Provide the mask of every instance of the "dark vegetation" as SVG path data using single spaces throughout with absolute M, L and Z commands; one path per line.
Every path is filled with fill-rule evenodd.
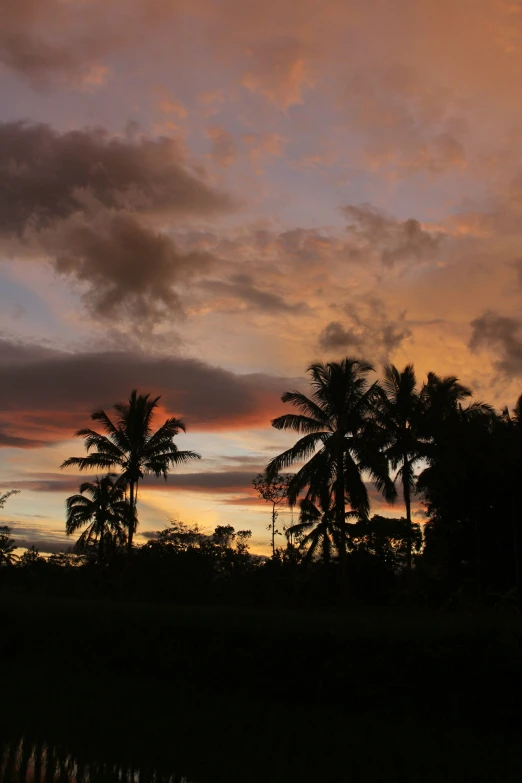
M 145 473 L 166 477 L 173 467 L 200 457 L 197 453 L 179 450 L 174 439 L 186 427 L 181 419 L 170 418 L 155 430 L 153 418 L 159 401 L 133 391 L 128 401 L 114 405 L 114 416 L 98 409 L 91 416 L 104 430 L 82 429 L 75 434 L 84 440 L 86 456 L 68 458 L 62 467 L 75 466 L 81 470 L 104 472 L 83 483 L 78 494 L 66 499 L 66 530 L 71 536 L 80 534 L 72 551 L 43 558 L 33 548 L 17 560 L 9 529 L 0 530 L 0 587 L 5 592 L 31 592 L 53 596 L 102 597 L 179 603 L 312 606 L 363 604 L 431 606 L 518 606 L 521 596 L 522 396 L 512 411 L 497 412 L 487 404 L 470 401 L 471 392 L 453 377 L 439 377 L 431 373 L 419 389 L 413 368 L 385 367 L 382 380 L 375 381 L 369 364 L 349 358 L 340 362 L 310 366 L 310 395 L 295 391 L 282 395 L 294 411 L 272 421 L 273 427 L 297 432 L 296 444 L 269 462 L 265 472 L 252 480 L 271 513 L 271 558 L 252 555 L 249 550 L 250 532 L 219 525 L 213 533 L 176 520 L 141 547 L 132 541 L 138 525 L 138 490 Z M 391 518 L 370 514 L 370 485 L 388 501 L 403 505 L 404 516 Z M 298 522 L 283 531 L 276 529 L 281 505 L 298 506 Z M 275 546 L 282 533 L 287 534 L 285 546 Z M 294 473 L 283 472 L 294 465 Z
M 138 489 L 145 472 L 166 476 L 171 467 L 199 455 L 178 451 L 173 439 L 185 425 L 174 418 L 155 431 L 151 420 L 158 401 L 136 394 L 115 408 L 115 418 L 96 411 L 105 433 L 81 429 L 88 454 L 66 462 L 104 474 L 90 479 L 67 502 L 67 531 L 80 536 L 73 551 L 44 558 L 31 549 L 17 560 L 8 530 L 0 537 L 0 660 L 3 672 L 0 720 L 0 766 L 6 780 L 129 780 L 151 781 L 397 781 L 519 781 L 522 767 L 519 738 L 522 685 L 522 625 L 520 615 L 522 397 L 512 411 L 497 412 L 484 403 L 470 401 L 471 393 L 455 379 L 431 375 L 419 389 L 412 368 L 386 368 L 381 382 L 373 382 L 369 365 L 351 359 L 310 368 L 310 396 L 291 391 L 283 396 L 295 411 L 273 421 L 274 427 L 296 431 L 296 444 L 273 460 L 254 483 L 266 502 L 273 553 L 269 559 L 250 554 L 250 531 L 218 526 L 212 533 L 176 520 L 141 547 L 131 542 L 138 525 Z M 404 515 L 390 518 L 370 513 L 369 481 L 386 498 L 403 504 Z M 277 530 L 278 512 L 283 502 L 299 507 L 299 520 L 286 530 Z M 276 536 L 285 533 L 285 546 L 276 546 Z M 424 516 L 415 516 L 420 501 Z

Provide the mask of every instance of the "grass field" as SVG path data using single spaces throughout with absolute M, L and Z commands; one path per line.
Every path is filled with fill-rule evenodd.
M 290 611 L 29 599 L 0 596 L 0 660 L 3 670 L 0 727 L 3 736 L 29 736 L 59 742 L 91 758 L 125 759 L 137 765 L 170 768 L 194 781 L 284 781 L 363 780 L 368 781 L 521 780 L 522 760 L 519 740 L 522 687 L 522 623 L 518 614 L 482 613 L 465 614 L 402 610 Z

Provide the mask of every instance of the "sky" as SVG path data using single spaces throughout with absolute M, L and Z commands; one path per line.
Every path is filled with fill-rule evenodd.
M 308 364 L 353 356 L 372 362 L 378 375 L 384 363 L 414 364 L 420 383 L 429 371 L 457 376 L 482 401 L 511 406 L 522 390 L 522 4 L 516 0 L 264 0 L 3 0 L 0 36 L 0 491 L 19 489 L 0 513 L 20 546 L 34 544 L 48 553 L 69 545 L 64 533 L 65 500 L 87 476 L 58 468 L 64 459 L 85 453 L 72 433 L 90 424 L 89 412 L 127 397 L 132 389 L 161 396 L 157 425 L 170 415 L 182 416 L 188 429 L 175 440 L 180 448 L 197 450 L 203 458 L 174 471 L 167 481 L 147 479 L 140 494 L 140 533 L 166 528 L 171 519 L 252 529 L 252 550 L 268 553 L 270 509 L 257 499 L 250 481 L 293 437 L 270 428 L 270 420 L 286 410 L 279 398 L 286 389 L 304 388 Z M 402 510 L 386 506 L 374 493 L 373 510 L 394 515 Z

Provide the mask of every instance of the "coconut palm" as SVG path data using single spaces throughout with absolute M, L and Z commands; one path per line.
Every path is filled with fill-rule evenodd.
M 414 491 L 415 466 L 426 453 L 425 442 L 421 435 L 421 407 L 420 396 L 416 386 L 416 379 L 413 365 L 407 365 L 401 372 L 393 365 L 386 365 L 384 369 L 384 376 L 381 383 L 382 395 L 379 406 L 378 420 L 386 435 L 388 442 L 385 452 L 392 468 L 396 472 L 395 481 L 399 480 L 402 486 L 403 497 L 406 510 L 407 530 L 407 568 L 412 569 L 412 538 L 411 497 Z
M 128 550 L 132 551 L 133 538 L 137 525 L 137 514 L 138 484 L 145 474 L 163 475 L 166 480 L 171 465 L 182 464 L 192 459 L 200 458 L 200 455 L 192 451 L 180 451 L 173 439 L 181 431 L 185 432 L 185 425 L 181 419 L 171 417 L 155 432 L 152 428 L 152 417 L 161 397 L 150 399 L 150 394 L 138 395 L 137 391 L 133 390 L 128 401 L 115 403 L 116 419 L 111 419 L 104 410 L 93 411 L 91 418 L 95 421 L 100 421 L 106 434 L 101 434 L 89 428 L 78 430 L 76 436 L 85 438 L 85 446 L 88 453 L 86 457 L 73 457 L 65 461 L 61 467 L 77 466 L 80 470 L 120 468 L 122 477 L 129 486 L 129 495 Z
M 299 549 L 306 550 L 304 560 L 312 560 L 317 553 L 324 562 L 329 563 L 333 551 L 339 553 L 341 546 L 340 537 L 343 532 L 336 523 L 335 495 L 326 484 L 319 493 L 317 504 L 308 498 L 303 498 L 300 503 L 299 522 L 287 529 L 286 533 L 287 537 L 294 536 L 299 543 Z M 346 515 L 354 515 L 350 513 Z
M 101 479 L 97 477 L 93 482 L 85 482 L 80 486 L 79 493 L 71 496 L 66 501 L 66 533 L 71 535 L 87 525 L 86 529 L 82 533 L 75 546 L 76 551 L 83 552 L 94 542 L 98 542 L 98 561 L 103 562 L 106 551 L 118 546 L 123 547 L 127 541 L 126 530 L 130 516 L 129 505 L 125 498 L 126 484 L 123 479 L 115 479 L 115 474 L 109 474 Z
M 273 459 L 266 468 L 269 477 L 297 462 L 306 462 L 294 475 L 288 489 L 288 502 L 293 507 L 303 489 L 307 488 L 306 498 L 313 503 L 320 499 L 325 487 L 331 488 L 334 494 L 335 523 L 339 531 L 339 555 L 344 573 L 346 557 L 345 529 L 347 501 L 355 514 L 364 517 L 368 516 L 370 503 L 363 475 L 367 474 L 389 501 L 395 497 L 396 491 L 388 473 L 387 461 L 381 449 L 382 438 L 375 420 L 375 408 L 380 395 L 378 383 L 370 383 L 369 376 L 374 370 L 368 363 L 352 358 L 346 358 L 339 362 L 314 363 L 307 369 L 311 379 L 311 397 L 296 390 L 283 393 L 282 400 L 293 404 L 300 413 L 280 416 L 272 421 L 272 425 L 278 430 L 293 430 L 302 435 L 294 446 Z
M 463 400 L 472 396 L 471 389 L 459 383 L 458 379 L 454 376 L 441 377 L 430 371 L 426 381 L 421 390 L 420 397 L 423 410 L 422 428 L 426 437 L 431 438 L 434 433 L 440 434 L 444 429 L 454 421 L 462 407 Z

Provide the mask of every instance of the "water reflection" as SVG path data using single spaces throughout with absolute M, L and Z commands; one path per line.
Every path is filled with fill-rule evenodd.
M 122 783 L 196 783 L 185 776 L 152 767 L 146 767 L 96 760 L 72 753 L 62 745 L 56 745 L 24 738 L 17 738 L 9 740 L 0 740 L 0 782 L 5 783 L 111 783 L 115 782 Z

